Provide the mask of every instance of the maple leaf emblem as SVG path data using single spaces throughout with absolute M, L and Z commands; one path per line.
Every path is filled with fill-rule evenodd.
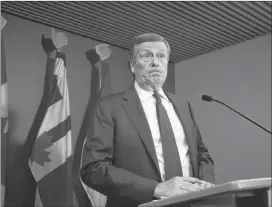
M 41 165 L 43 167 L 45 162 L 49 162 L 51 161 L 49 157 L 47 156 L 51 153 L 46 151 L 45 150 L 53 145 L 52 141 L 53 135 L 51 135 L 47 132 L 45 132 L 39 137 L 38 137 L 32 150 L 32 153 L 30 158 L 32 162 L 35 162 Z

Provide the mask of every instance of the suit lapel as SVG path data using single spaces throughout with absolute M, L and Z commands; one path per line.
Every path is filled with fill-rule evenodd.
M 149 126 L 147 119 L 141 104 L 140 100 L 134 87 L 135 86 L 132 86 L 126 91 L 124 96 L 123 99 L 122 105 L 128 116 L 131 121 L 135 127 L 141 139 L 157 170 L 157 172 L 160 179 L 160 174 L 157 157 L 156 154 L 154 144 Z
M 184 130 L 185 136 L 189 149 L 190 157 L 194 175 L 197 175 L 197 148 L 196 150 L 197 142 L 196 137 L 194 134 L 194 126 L 190 114 L 188 106 L 188 103 L 180 104 L 178 104 L 178 100 L 171 94 L 166 94 L 169 99 L 173 104 L 175 110 L 180 120 Z M 179 107 L 180 105 L 184 105 L 184 107 Z

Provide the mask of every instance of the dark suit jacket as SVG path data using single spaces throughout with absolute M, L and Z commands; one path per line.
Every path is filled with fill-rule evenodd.
M 155 187 L 161 180 L 158 163 L 151 133 L 148 123 L 139 98 L 133 85 L 127 91 L 112 95 L 100 100 L 97 106 L 93 122 L 91 136 L 86 138 L 83 154 L 83 166 L 81 169 L 81 178 L 85 184 L 107 196 L 107 207 L 134 207 L 142 203 L 152 201 Z M 209 154 L 207 149 L 203 142 L 188 101 L 183 108 L 179 108 L 174 95 L 166 93 L 170 101 L 171 100 L 183 126 L 189 149 L 193 172 L 193 176 L 210 182 L 214 182 L 214 164 L 212 159 Z

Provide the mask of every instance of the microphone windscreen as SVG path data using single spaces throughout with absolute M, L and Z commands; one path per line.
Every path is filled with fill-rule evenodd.
M 203 95 L 202 98 L 202 100 L 210 102 L 214 99 L 212 97 L 207 95 Z

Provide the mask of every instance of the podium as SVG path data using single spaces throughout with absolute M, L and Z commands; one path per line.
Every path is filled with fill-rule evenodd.
M 271 178 L 259 178 L 257 179 L 239 180 L 225 183 L 208 188 L 197 191 L 184 194 L 163 199 L 154 201 L 147 203 L 139 205 L 139 207 L 271 207 Z

